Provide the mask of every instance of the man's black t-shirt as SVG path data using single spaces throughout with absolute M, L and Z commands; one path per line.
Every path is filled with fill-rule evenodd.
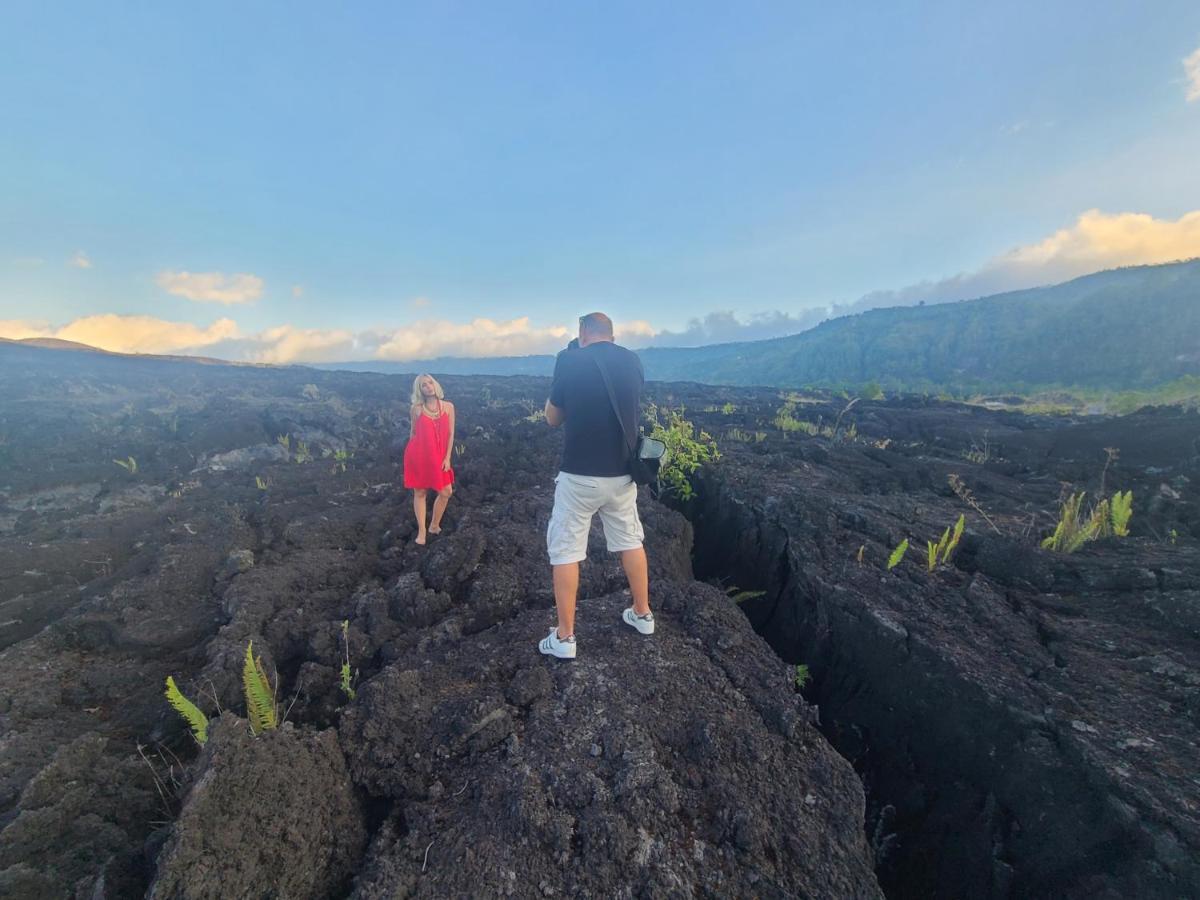
M 600 341 L 579 349 L 564 350 L 558 354 L 549 401 L 565 412 L 565 439 L 561 471 L 572 474 L 608 477 L 630 474 L 628 445 L 613 409 L 597 360 L 603 364 L 610 378 L 625 425 L 631 435 L 636 434 L 641 390 L 644 380 L 643 369 L 639 357 L 631 351 L 608 341 Z

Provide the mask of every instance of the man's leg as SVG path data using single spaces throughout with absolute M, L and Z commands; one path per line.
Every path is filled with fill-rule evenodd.
M 629 585 L 633 601 L 633 608 L 635 613 L 640 616 L 647 615 L 650 611 L 648 591 L 648 562 L 644 547 L 621 551 L 621 560 Z
M 574 635 L 575 613 L 580 574 L 579 562 L 553 565 L 553 583 L 558 621 L 557 635 L 561 640 Z

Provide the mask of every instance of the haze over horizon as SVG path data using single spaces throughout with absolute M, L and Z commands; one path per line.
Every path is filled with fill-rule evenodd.
M 593 8 L 451 4 L 409 12 L 369 3 L 336 13 L 319 6 L 122 7 L 67 12 L 19 1 L 0 11 L 0 95 L 7 113 L 0 164 L 0 338 L 53 337 L 122 352 L 190 354 L 252 362 L 318 362 L 549 353 L 562 347 L 580 313 L 603 308 L 629 346 L 682 346 L 771 337 L 802 331 L 829 316 L 881 306 L 963 299 L 1065 280 L 1100 269 L 1200 257 L 1200 8 L 1196 4 L 1070 3 L 970 10 L 951 3 L 852 11 L 704 4 L 681 10 L 622 3 Z

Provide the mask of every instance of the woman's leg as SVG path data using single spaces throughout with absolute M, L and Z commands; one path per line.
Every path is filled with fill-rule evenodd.
M 426 490 L 418 488 L 413 490 L 413 505 L 415 516 L 417 521 L 418 533 L 416 540 L 417 544 L 422 545 L 426 543 L 426 522 L 425 524 L 427 504 Z
M 440 523 L 453 490 L 452 485 L 448 485 L 439 491 L 433 507 L 432 519 L 430 525 L 429 532 L 433 534 L 438 534 L 441 530 Z

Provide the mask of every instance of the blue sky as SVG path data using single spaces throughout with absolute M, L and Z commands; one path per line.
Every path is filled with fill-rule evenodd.
M 798 4 L 505 3 L 353 4 L 58 4 L 7 1 L 0 19 L 0 335 L 59 334 L 125 349 L 190 351 L 276 360 L 429 352 L 533 352 L 558 344 L 558 330 L 594 307 L 640 327 L 629 342 L 670 343 L 695 319 L 732 309 L 747 324 L 758 313 L 774 313 L 776 330 L 874 291 L 926 290 L 930 297 L 1057 280 L 1091 268 L 1200 254 L 1200 120 L 1200 56 L 1190 73 L 1185 61 L 1200 48 L 1200 3 L 867 3 L 847 12 Z

